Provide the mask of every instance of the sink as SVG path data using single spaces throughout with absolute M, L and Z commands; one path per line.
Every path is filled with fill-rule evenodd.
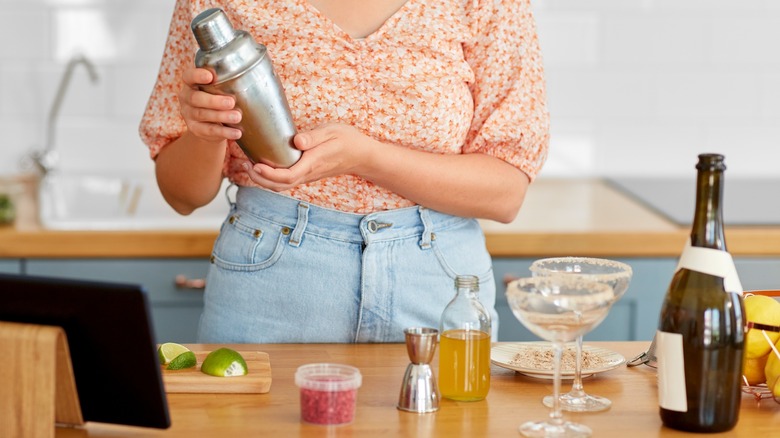
M 59 230 L 150 230 L 154 229 L 169 230 L 218 230 L 229 210 L 229 204 L 226 195 L 229 185 L 225 180 L 220 194 L 209 204 L 186 216 L 178 214 L 166 202 L 160 193 L 153 174 L 123 174 L 119 175 L 71 173 L 53 173 L 42 179 L 39 191 L 39 218 L 43 228 Z

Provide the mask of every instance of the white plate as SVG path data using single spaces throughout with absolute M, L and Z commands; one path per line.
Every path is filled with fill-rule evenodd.
M 534 354 L 542 351 L 551 351 L 553 346 L 548 342 L 520 342 L 516 343 L 503 343 L 493 346 L 491 350 L 491 362 L 497 365 L 532 377 L 543 378 L 553 378 L 553 368 L 547 369 L 525 367 L 513 363 L 516 354 Z M 581 376 L 585 377 L 614 369 L 624 364 L 627 360 L 619 353 L 606 349 L 592 346 L 585 343 L 583 347 L 583 351 L 600 358 L 601 362 L 597 367 L 583 368 Z M 562 378 L 574 378 L 574 368 L 562 368 L 561 372 Z M 574 344 L 567 344 L 565 348 L 575 349 Z

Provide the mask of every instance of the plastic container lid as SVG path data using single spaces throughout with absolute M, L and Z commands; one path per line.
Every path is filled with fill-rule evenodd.
M 295 376 L 295 381 L 296 385 L 302 388 L 313 390 L 330 392 L 350 390 L 360 388 L 362 381 L 362 377 L 358 368 L 346 365 L 327 363 L 317 363 L 300 366 L 297 370 Z

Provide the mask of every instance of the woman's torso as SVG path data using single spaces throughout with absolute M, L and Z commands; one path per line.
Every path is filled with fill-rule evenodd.
M 473 115 L 473 102 L 469 87 L 474 75 L 464 57 L 462 45 L 470 36 L 461 3 L 456 1 L 392 0 L 361 24 L 337 14 L 331 19 L 306 0 L 264 0 L 253 2 L 231 0 L 222 2 L 194 1 L 193 14 L 209 7 L 222 7 L 235 27 L 248 31 L 261 43 L 267 46 L 276 70 L 283 84 L 297 128 L 304 131 L 326 123 L 345 123 L 378 140 L 436 153 L 453 154 L 460 153 L 470 128 Z M 415 204 L 406 199 L 355 175 L 341 175 L 306 184 L 282 193 L 313 204 L 350 212 L 361 213 L 407 207 Z M 225 168 L 226 176 L 239 185 L 254 185 L 236 163 L 244 159 L 243 153 L 234 142 L 230 146 Z M 325 10 L 332 10 L 328 1 L 314 1 Z M 336 18 L 346 26 L 344 30 L 336 24 Z M 366 33 L 364 38 L 351 37 Z

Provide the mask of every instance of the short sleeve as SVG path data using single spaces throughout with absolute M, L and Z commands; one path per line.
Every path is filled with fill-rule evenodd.
M 523 171 L 532 180 L 536 177 L 547 157 L 549 142 L 549 114 L 547 108 L 543 63 L 534 18 L 531 11 L 530 0 L 474 0 L 472 9 L 467 12 L 474 37 L 464 45 L 464 54 L 475 75 L 475 81 L 470 85 L 474 101 L 474 117 L 463 149 L 463 153 L 483 153 L 502 159 Z
M 164 50 L 158 76 L 140 123 L 139 131 L 142 141 L 149 147 L 151 157 L 155 158 L 164 146 L 181 136 L 186 130 L 186 125 L 179 112 L 178 93 L 181 86 L 181 76 L 185 67 L 193 63 L 194 55 L 197 50 L 195 41 L 191 34 L 189 27 L 192 17 L 189 0 L 177 0 L 175 5 L 168 36 Z

